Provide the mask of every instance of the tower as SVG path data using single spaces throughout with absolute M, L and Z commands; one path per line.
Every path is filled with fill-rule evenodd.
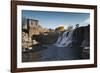
M 31 19 L 27 19 L 27 28 L 29 37 L 31 38 L 34 33 L 34 30 L 36 30 L 38 25 L 38 20 Z

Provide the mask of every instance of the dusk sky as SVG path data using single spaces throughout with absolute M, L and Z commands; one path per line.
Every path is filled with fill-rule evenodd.
M 59 12 L 45 11 L 34 11 L 26 10 L 22 10 L 22 17 L 25 17 L 26 18 L 39 20 L 39 25 L 40 25 L 45 28 L 52 28 L 52 29 L 61 25 L 65 26 L 66 29 L 67 26 L 71 26 L 75 27 L 76 24 L 80 24 L 80 26 L 82 26 L 90 24 L 90 14 L 88 13 L 77 13 L 73 12 L 75 13 L 69 12 Z

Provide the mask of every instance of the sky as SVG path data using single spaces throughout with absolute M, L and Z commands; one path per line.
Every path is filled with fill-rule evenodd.
M 68 12 L 60 12 L 46 11 L 37 11 L 31 10 L 33 11 L 29 10 L 22 10 L 22 17 L 26 18 L 31 19 L 39 20 L 39 25 L 40 25 L 45 28 L 50 28 L 54 29 L 59 26 L 63 26 L 62 25 L 66 28 L 69 26 L 71 26 L 75 27 L 76 24 L 79 24 L 81 26 L 88 25 L 90 22 L 90 14 L 88 13 L 82 13 Z

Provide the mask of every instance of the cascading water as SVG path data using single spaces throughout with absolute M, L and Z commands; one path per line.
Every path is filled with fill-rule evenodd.
M 82 47 L 79 47 L 82 45 L 76 43 L 79 43 L 81 41 L 82 42 L 83 41 L 83 37 L 81 37 L 85 35 L 81 32 L 85 32 L 84 31 L 82 27 L 77 28 L 79 29 L 74 29 L 67 31 L 66 31 L 62 33 L 61 31 L 61 36 L 60 34 L 56 42 L 53 44 L 48 45 L 48 48 L 45 50 L 41 52 L 41 56 L 42 54 L 41 60 L 49 61 L 52 60 L 75 60 L 83 58 L 82 57 Z M 89 47 L 84 48 L 86 49 Z M 84 44 L 86 42 L 85 40 Z M 84 29 L 86 29 L 85 27 Z
M 55 44 L 51 45 L 53 44 L 49 45 L 48 44 L 48 49 L 47 49 L 41 52 L 43 53 L 41 53 L 42 57 L 41 60 L 68 60 L 77 59 L 78 58 L 74 52 L 73 54 L 74 50 L 72 47 L 69 47 L 73 45 L 71 45 L 72 43 L 72 37 L 74 32 L 73 31 L 75 30 L 71 30 L 69 31 L 62 32 L 64 33 L 62 35 L 58 37 L 58 39 Z
M 72 40 L 73 30 L 69 30 L 71 31 L 65 31 L 60 37 L 59 35 L 57 42 L 53 45 L 56 45 L 58 47 L 68 47 L 72 42 Z

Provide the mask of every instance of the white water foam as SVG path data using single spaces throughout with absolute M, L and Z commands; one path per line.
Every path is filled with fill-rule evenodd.
M 56 45 L 58 47 L 65 47 L 69 46 L 72 42 L 72 40 L 73 30 L 69 31 L 65 31 L 60 37 L 59 35 L 57 42 L 53 45 Z

